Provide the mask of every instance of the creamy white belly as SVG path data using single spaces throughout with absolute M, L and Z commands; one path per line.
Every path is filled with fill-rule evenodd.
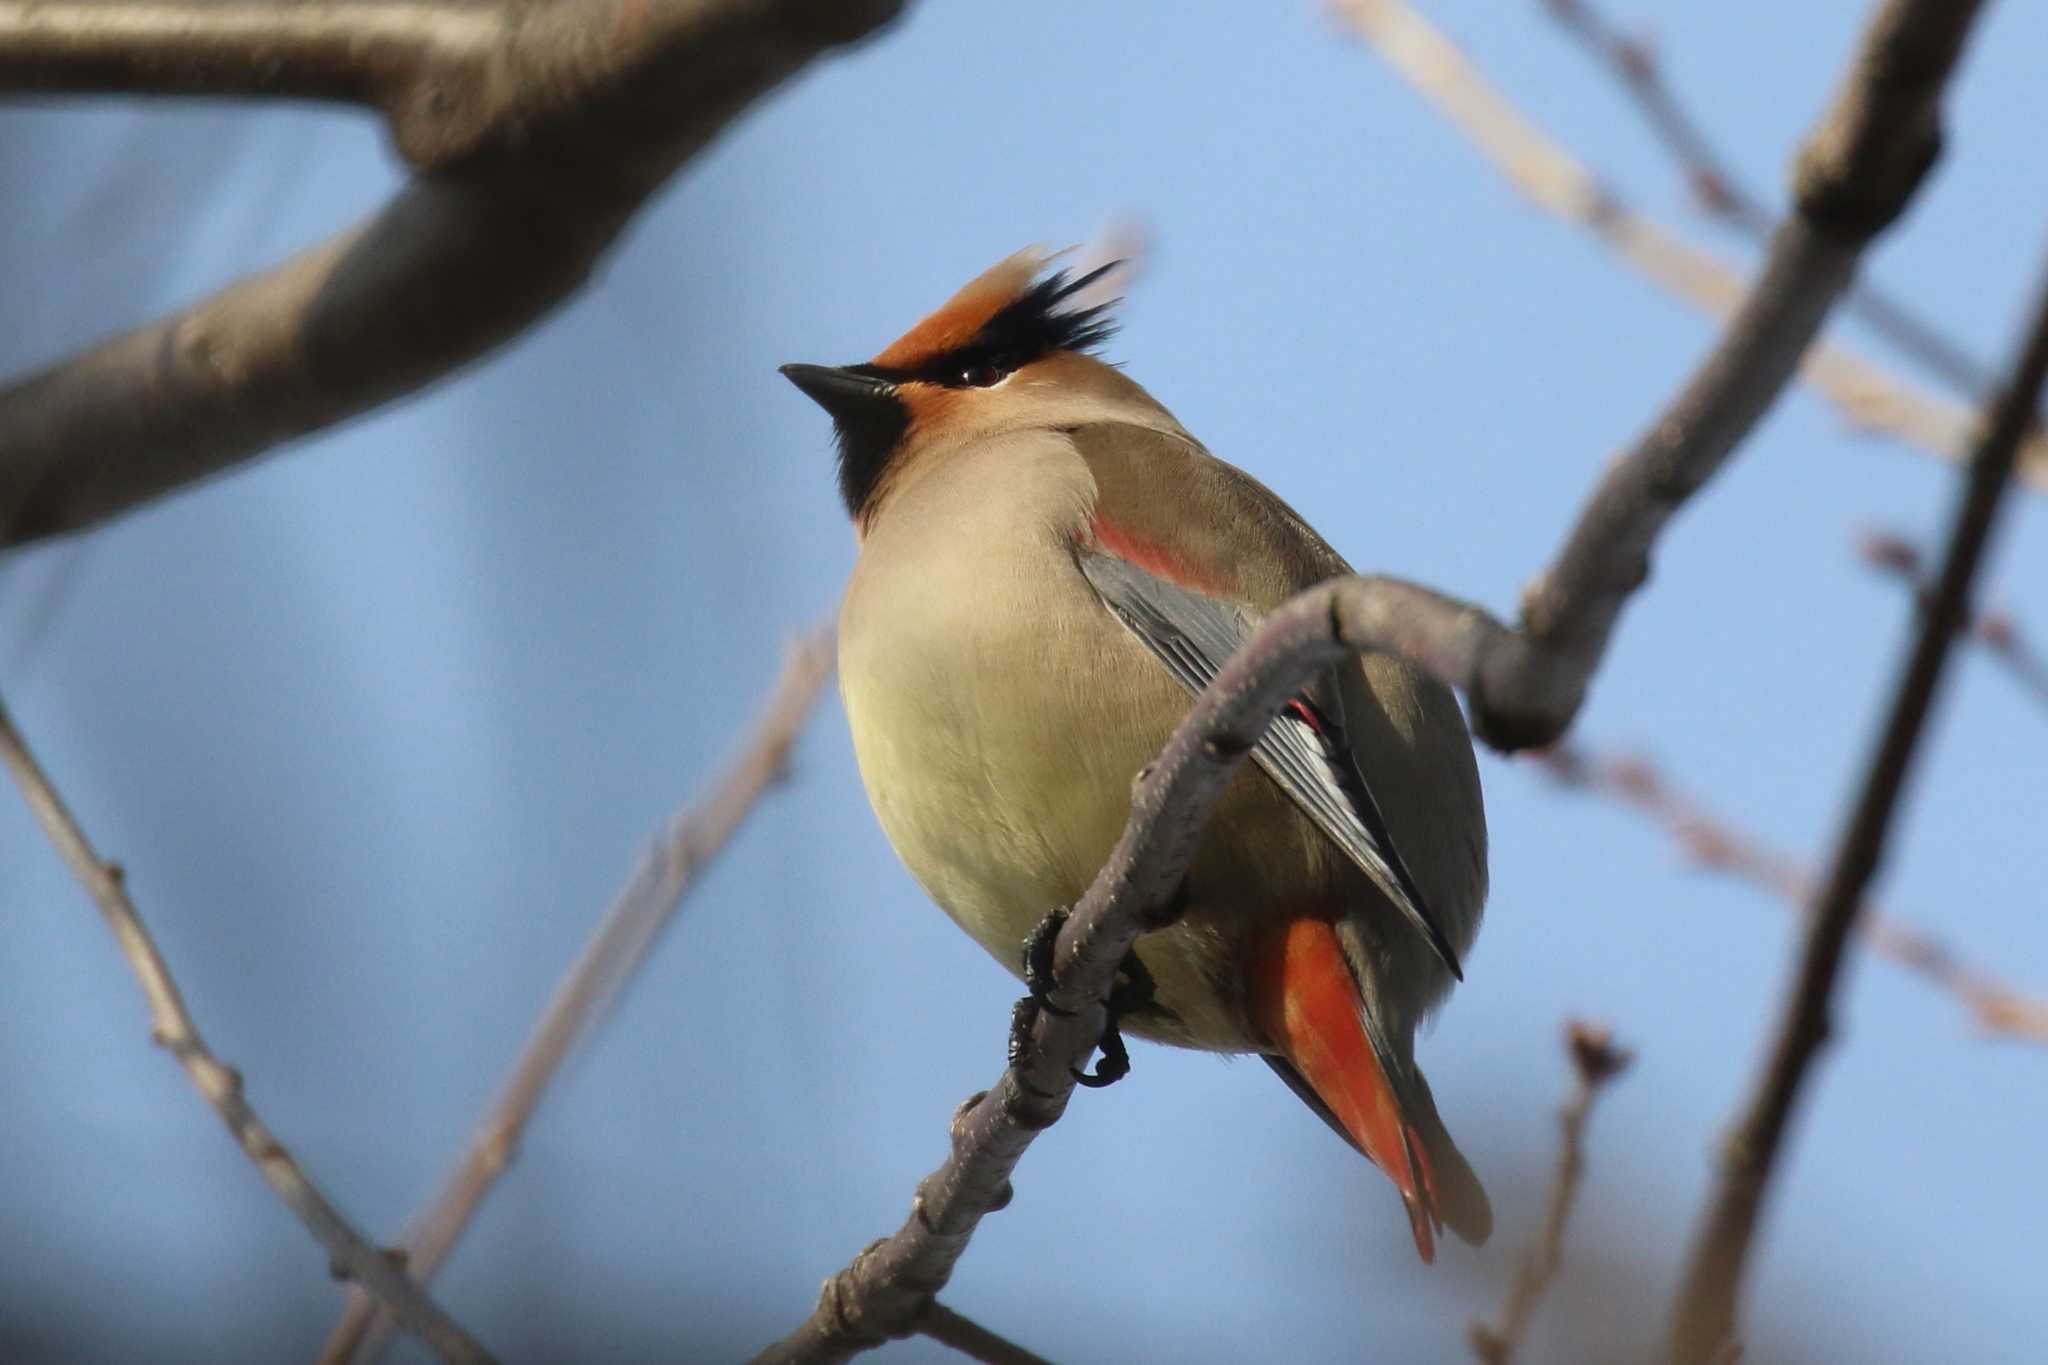
M 940 469 L 913 491 L 949 508 L 947 535 L 915 537 L 918 520 L 896 507 L 865 545 L 841 613 L 841 684 L 863 781 L 883 829 L 905 864 L 939 906 L 1009 970 L 1017 972 L 1023 940 L 1050 909 L 1073 902 L 1094 878 L 1126 822 L 1133 776 L 1153 757 L 1190 699 L 1140 644 L 1096 601 L 1055 524 L 1007 515 L 991 489 L 965 498 Z M 1240 985 L 1224 967 L 1225 906 L 1196 904 L 1185 923 L 1140 941 L 1140 954 L 1158 982 L 1160 1002 L 1179 1022 L 1131 1020 L 1132 1031 L 1183 1044 L 1227 1051 L 1260 1048 L 1244 1021 Z

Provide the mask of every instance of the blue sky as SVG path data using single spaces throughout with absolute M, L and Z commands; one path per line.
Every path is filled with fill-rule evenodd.
M 659 197 L 581 298 L 502 353 L 416 398 L 92 533 L 0 562 L 0 687 L 97 841 L 121 861 L 210 1039 L 247 1074 L 252 1099 L 347 1211 L 389 1236 L 439 1178 L 557 975 L 657 824 L 733 748 L 790 632 L 829 613 L 852 560 L 822 419 L 774 366 L 866 357 L 984 265 L 1030 241 L 1077 241 L 1116 213 L 1149 222 L 1157 250 L 1110 351 L 1216 451 L 1277 488 L 1361 568 L 1411 575 L 1509 612 L 1606 458 L 1651 416 L 1712 336 L 1707 324 L 1517 198 L 1443 122 L 1313 6 L 1049 4 L 1023 14 L 925 3 L 882 41 L 812 70 L 742 122 Z M 1557 1033 L 1567 1013 L 1609 1020 L 1640 1060 L 1598 1110 L 1571 1263 L 1533 1338 L 1530 1360 L 1630 1360 L 1654 1340 L 1722 1129 L 1748 1081 L 1793 945 L 1793 916 L 1761 892 L 1694 873 L 1639 820 L 1485 757 L 1495 890 L 1465 984 L 1420 1048 L 1446 1119 L 1494 1194 L 1496 1239 L 1418 1266 L 1392 1192 L 1256 1066 L 1140 1046 L 1129 1082 L 1079 1100 L 1026 1158 L 1013 1207 L 985 1224 L 946 1298 L 1052 1358 L 1455 1360 L 1538 1220 L 1566 1075 Z M 899 1221 L 959 1099 L 995 1077 L 1014 983 L 923 899 L 873 825 L 834 702 L 807 731 L 795 770 L 705 882 L 610 1029 L 573 1066 L 442 1284 L 449 1305 L 511 1359 L 731 1359 L 792 1326 L 826 1274 Z M 277 1358 L 309 1354 L 338 1302 L 320 1257 L 148 1040 L 137 995 L 89 906 L 14 801 L 0 813 L 0 1345 L 11 1358 Z M 1907 603 L 1849 553 L 1859 525 L 1935 534 L 1954 480 L 1932 459 L 1844 431 L 1831 410 L 1795 393 L 1671 532 L 1581 717 L 1580 738 L 1645 751 L 1735 821 L 1806 857 L 1825 851 L 1908 633 Z M 2048 1328 L 2039 1288 L 2048 1055 L 1975 1036 L 1957 1004 L 1884 962 L 1857 960 L 1768 1215 L 1747 1310 L 1754 1359 L 2024 1361 Z M 0 183 L 34 187 L 0 211 L 0 367 L 18 372 L 177 304 L 348 223 L 397 182 L 377 127 L 348 112 L 224 105 L 29 102 L 1 113 Z M 1957 667 L 1883 874 L 1884 901 L 1976 962 L 2048 991 L 2041 810 L 2048 718 L 1983 657 Z M 2040 10 L 1994 7 L 1959 77 L 1948 157 L 1871 270 L 1987 357 L 2003 356 L 2040 270 L 2048 201 L 2038 162 Z M 1745 4 L 1623 11 L 1655 27 L 1673 77 L 1750 180 L 1770 190 L 1841 67 L 1862 6 Z M 1531 5 L 1430 11 L 1526 109 L 1644 207 L 1717 242 L 1632 114 Z M 1987 580 L 2039 637 L 2047 632 L 2048 505 L 2019 497 Z

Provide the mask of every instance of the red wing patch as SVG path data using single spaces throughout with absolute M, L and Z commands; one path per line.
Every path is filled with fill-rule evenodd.
M 1226 589 L 1214 575 L 1207 573 L 1160 540 L 1140 534 L 1107 519 L 1098 512 L 1090 522 L 1090 531 L 1100 550 L 1159 578 L 1196 591 L 1218 595 L 1228 595 Z

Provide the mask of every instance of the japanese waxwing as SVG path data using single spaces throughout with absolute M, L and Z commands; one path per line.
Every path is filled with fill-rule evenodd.
M 1116 265 L 1073 276 L 1033 248 L 998 262 L 868 363 L 838 368 L 789 364 L 782 371 L 837 424 L 839 487 L 860 547 L 840 615 L 839 674 L 861 776 L 883 830 L 908 869 L 954 921 L 1009 969 L 1047 912 L 1079 898 L 1125 827 L 1134 775 L 1156 755 L 1198 691 L 1264 614 L 1303 589 L 1350 570 L 1321 537 L 1265 486 L 1212 455 L 1139 385 L 1091 353 L 1109 334 Z M 1189 872 L 1183 918 L 1135 944 L 1152 996 L 1119 1020 L 1127 1031 L 1165 1044 L 1263 1057 L 1300 1098 L 1392 1178 L 1426 1263 L 1444 1224 L 1473 1244 L 1489 1235 L 1492 1212 L 1479 1181 L 1446 1132 L 1412 1050 L 1416 1024 L 1446 996 L 1479 927 L 1487 882 L 1483 802 L 1467 728 L 1452 692 L 1394 657 L 1371 654 L 1327 671 L 1284 710 L 1215 808 Z

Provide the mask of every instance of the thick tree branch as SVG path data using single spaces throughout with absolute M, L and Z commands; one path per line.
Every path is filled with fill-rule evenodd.
M 1565 1030 L 1566 1050 L 1577 1078 L 1572 1096 L 1559 1111 L 1560 1148 L 1544 1222 L 1537 1239 L 1518 1262 L 1497 1327 L 1475 1321 L 1467 1334 L 1477 1356 L 1488 1365 L 1508 1365 L 1522 1345 L 1535 1310 L 1563 1261 L 1563 1238 L 1584 1168 L 1584 1134 L 1591 1108 L 1606 1084 L 1629 1066 L 1633 1054 L 1613 1043 L 1608 1028 L 1570 1019 Z
M 1401 0 L 1338 0 L 1339 12 L 1357 34 L 1469 139 L 1473 146 L 1536 207 L 1588 231 L 1654 282 L 1718 319 L 1733 315 L 1746 288 L 1739 272 L 1636 210 L 1513 106 L 1441 33 Z M 1970 447 L 1972 412 L 1925 390 L 1865 359 L 1844 345 L 1822 338 L 1809 347 L 1800 365 L 1799 375 L 1856 429 L 1886 434 L 1947 460 L 1961 463 Z M 2048 437 L 2028 441 L 2020 475 L 2037 490 L 2048 491 Z
M 508 17 L 503 5 L 484 0 L 467 3 L 415 3 L 411 0 L 25 0 L 0 0 L 0 90 L 63 93 L 236 95 L 322 98 L 381 106 L 430 73 L 445 81 L 449 72 L 480 69 L 503 39 Z
M 1649 127 L 1679 165 L 1698 202 L 1708 213 L 1757 243 L 1768 240 L 1777 219 L 1763 201 L 1734 174 L 1697 121 L 1681 103 L 1665 79 L 1656 48 L 1644 39 L 1625 32 L 1589 0 L 1543 0 L 1543 6 L 1578 45 L 1615 79 L 1635 103 Z M 1973 402 L 1982 402 L 1994 379 L 1987 367 L 1909 306 L 1870 284 L 1852 284 L 1842 306 L 1938 379 Z
M 165 8 L 161 23 L 190 30 L 158 64 L 148 7 L 114 6 L 127 25 L 62 55 L 0 60 L 16 88 L 115 84 L 141 70 L 160 71 L 150 89 L 219 90 L 237 41 L 254 76 L 234 90 L 366 99 L 384 109 L 400 150 L 421 172 L 387 207 L 348 232 L 194 305 L 0 389 L 0 547 L 81 528 L 421 387 L 503 343 L 576 292 L 646 198 L 749 104 L 822 51 L 868 34 L 896 14 L 903 0 L 548 0 L 424 8 L 311 0 L 280 8 L 266 28 L 266 6 L 187 4 Z M 92 0 L 0 6 L 0 49 L 41 27 L 91 34 Z
M 1738 1290 L 1762 1200 L 1803 1082 L 1828 1033 L 1834 989 L 1865 894 L 1884 851 L 1898 801 L 1954 642 L 1970 615 L 1970 594 L 2003 496 L 2048 378 L 2048 273 L 2023 348 L 1985 427 L 1952 519 L 1934 589 L 1921 614 L 1918 635 L 1897 684 L 1885 724 L 1812 911 L 1797 971 L 1754 1095 L 1723 1145 L 1721 1174 L 1698 1233 L 1675 1307 L 1670 1336 L 1670 1356 L 1682 1365 L 1713 1361 L 1734 1337 Z
M 334 1208 L 247 1102 L 240 1074 L 217 1058 L 200 1035 L 167 964 L 131 900 L 121 868 L 99 856 L 20 734 L 4 705 L 0 703 L 0 755 L 50 841 L 95 902 L 141 986 L 149 1010 L 152 1040 L 169 1051 L 272 1189 L 326 1251 L 335 1274 L 355 1282 L 387 1307 L 406 1330 L 415 1334 L 446 1361 L 488 1362 L 488 1352 L 439 1306 L 396 1260 L 370 1243 Z
M 1606 796 L 1637 811 L 1665 830 L 1695 864 L 1751 883 L 1796 908 L 1812 903 L 1816 887 L 1812 873 L 1675 788 L 1650 762 L 1565 744 L 1533 755 L 1543 772 L 1561 785 Z M 2048 1046 L 2048 1003 L 1964 961 L 1932 934 L 1866 903 L 1855 927 L 1870 949 L 1954 996 L 1969 1012 L 1976 1026 L 1988 1035 Z
M 2043 705 L 2048 705 L 2048 658 L 2031 642 L 2009 611 L 1988 609 L 1970 617 L 1964 631 L 1998 662 Z M 1859 538 L 1858 553 L 1871 567 L 1903 582 L 1914 594 L 1916 601 L 1924 605 L 1932 592 L 1921 576 L 1921 557 L 1918 548 L 1896 532 L 1873 530 Z
M 784 776 L 790 750 L 833 670 L 833 634 L 827 627 L 796 641 L 742 754 L 712 787 L 672 817 L 612 903 L 583 950 L 556 989 L 453 1173 L 404 1239 L 407 1267 L 418 1282 L 428 1284 L 445 1262 L 489 1191 L 515 1159 L 527 1125 L 570 1051 L 612 1013 L 660 934 L 705 868 L 715 859 L 768 790 Z M 356 1290 L 320 1354 L 323 1363 L 375 1357 L 392 1323 L 373 1298 Z

